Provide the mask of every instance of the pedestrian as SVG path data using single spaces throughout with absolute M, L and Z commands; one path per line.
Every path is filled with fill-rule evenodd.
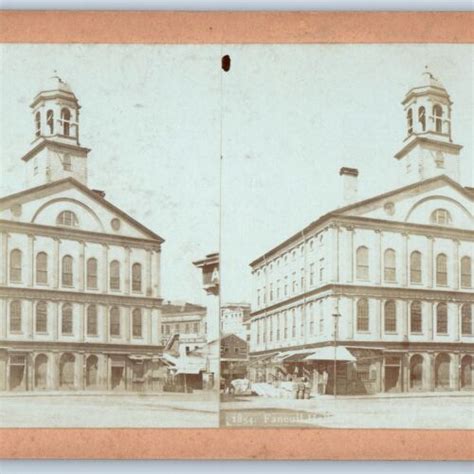
M 322 393 L 325 394 L 326 394 L 327 386 L 329 375 L 327 368 L 325 368 L 322 375 Z

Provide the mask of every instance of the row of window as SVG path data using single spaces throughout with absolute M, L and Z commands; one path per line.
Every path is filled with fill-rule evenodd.
M 199 334 L 200 325 L 197 321 L 193 323 L 186 323 L 178 324 L 180 323 L 170 324 L 162 324 L 162 334 L 169 335 L 172 333 L 175 334 Z
M 48 333 L 48 307 L 46 302 L 41 301 L 35 304 L 35 332 L 40 333 Z M 68 303 L 64 303 L 61 308 L 61 324 L 60 333 L 63 335 L 73 335 L 73 309 L 72 305 Z M 10 303 L 10 332 L 22 332 L 22 305 L 20 300 L 15 300 Z M 86 332 L 88 336 L 98 336 L 98 325 L 97 306 L 92 304 L 87 307 L 86 320 Z M 119 306 L 110 308 L 110 315 L 109 330 L 110 336 L 121 336 L 121 315 Z M 142 309 L 136 308 L 132 310 L 132 333 L 133 337 L 142 337 L 143 324 Z
M 256 326 L 256 343 L 273 341 L 274 335 L 276 341 L 297 337 L 297 320 L 295 307 L 279 314 L 267 316 L 252 323 Z M 397 334 L 398 328 L 397 306 L 395 300 L 389 300 L 384 303 L 383 310 L 383 329 L 386 334 Z M 369 304 L 367 299 L 361 299 L 357 302 L 356 325 L 356 332 L 370 332 Z M 420 301 L 413 301 L 410 305 L 410 334 L 422 334 L 424 330 L 423 325 L 422 305 Z M 439 303 L 436 307 L 436 324 L 435 331 L 437 335 L 448 335 L 448 309 L 446 303 Z M 308 322 L 304 315 L 300 319 L 299 336 L 303 337 L 307 331 L 310 336 L 315 335 L 316 327 L 316 316 L 315 312 L 316 304 L 309 304 Z M 472 310 L 471 304 L 464 304 L 461 308 L 461 333 L 464 337 L 473 335 Z M 324 333 L 324 320 L 322 302 L 319 302 L 319 334 Z
M 59 133 L 64 136 L 69 137 L 71 130 L 71 111 L 65 107 L 61 109 L 60 116 L 60 123 L 61 127 Z M 55 132 L 54 111 L 50 109 L 46 113 L 46 124 L 47 130 L 52 136 Z M 35 115 L 35 125 L 36 135 L 38 138 L 41 134 L 41 114 L 39 110 Z
M 270 302 L 277 301 L 282 297 L 297 294 L 299 289 L 304 290 L 305 286 L 305 269 L 301 268 L 300 273 L 298 278 L 296 271 L 292 273 L 291 286 L 287 275 L 281 280 L 277 280 L 274 288 L 273 283 L 269 283 L 268 294 L 268 298 Z M 397 275 L 396 252 L 392 249 L 388 249 L 384 251 L 383 262 L 383 281 L 386 283 L 397 283 Z M 368 281 L 370 272 L 369 259 L 369 248 L 362 246 L 356 250 L 356 279 L 362 281 Z M 411 284 L 421 284 L 423 280 L 422 268 L 423 264 L 421 251 L 414 251 L 410 254 L 409 271 Z M 438 286 L 448 286 L 448 257 L 444 254 L 438 254 L 436 258 L 436 272 L 435 279 Z M 460 284 L 462 288 L 472 288 L 472 258 L 465 256 L 460 259 Z M 324 282 L 325 268 L 325 264 L 324 259 L 320 259 L 318 273 L 315 269 L 315 263 L 311 263 L 309 267 L 309 287 L 315 286 L 317 276 L 320 282 Z M 267 290 L 265 286 L 257 291 L 257 306 L 267 303 Z
M 356 252 L 356 278 L 359 280 L 369 280 L 370 269 L 369 262 L 369 249 L 364 246 L 359 246 Z M 388 249 L 384 251 L 383 262 L 383 276 L 384 282 L 392 283 L 397 281 L 396 251 L 392 249 Z M 410 279 L 410 283 L 422 283 L 423 278 L 422 271 L 423 264 L 421 251 L 413 251 L 410 255 L 409 267 Z M 435 263 L 435 281 L 438 286 L 448 286 L 448 258 L 446 254 L 441 253 L 436 256 Z M 460 284 L 462 288 L 472 288 L 472 260 L 469 256 L 465 256 L 460 259 Z
M 369 320 L 369 305 L 367 299 L 360 299 L 357 303 L 356 327 L 358 332 L 366 332 L 370 331 Z M 419 301 L 413 301 L 410 305 L 410 333 L 414 334 L 423 333 L 423 326 L 422 303 Z M 395 301 L 391 300 L 384 303 L 384 324 L 385 332 L 397 332 L 397 310 Z M 448 311 L 446 303 L 439 303 L 436 307 L 436 326 L 435 330 L 437 335 L 444 335 L 448 333 Z M 473 335 L 472 318 L 472 309 L 470 304 L 464 304 L 461 308 L 461 335 Z
M 36 284 L 44 285 L 48 285 L 48 255 L 44 252 L 40 252 L 36 255 L 35 268 L 35 278 Z M 16 283 L 22 283 L 22 252 L 18 249 L 13 249 L 10 254 L 10 281 Z M 61 284 L 65 287 L 72 287 L 74 283 L 74 263 L 73 258 L 69 255 L 65 255 L 61 261 Z M 98 289 L 98 260 L 95 258 L 88 258 L 86 265 L 86 283 L 87 289 Z M 119 261 L 113 260 L 109 266 L 109 284 L 111 290 L 121 290 L 121 265 Z M 142 292 L 142 266 L 139 262 L 132 264 L 132 291 Z

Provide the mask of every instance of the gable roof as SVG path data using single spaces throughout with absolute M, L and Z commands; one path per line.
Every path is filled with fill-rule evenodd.
M 14 200 L 49 189 L 54 189 L 55 187 L 68 186 L 77 188 L 94 200 L 103 205 L 113 212 L 121 216 L 125 220 L 145 233 L 152 239 L 163 243 L 164 239 L 155 233 L 123 211 L 108 201 L 97 192 L 92 190 L 72 177 L 63 179 L 31 188 L 0 198 L 0 205 L 8 202 Z
M 304 228 L 251 262 L 249 266 L 253 266 L 270 257 L 276 252 L 285 247 L 293 241 L 306 234 L 312 230 L 330 219 L 341 215 L 348 211 L 370 204 L 379 200 L 383 200 L 398 194 L 403 194 L 421 186 L 426 187 L 438 181 L 443 182 L 453 187 L 470 200 L 474 200 L 474 189 L 469 187 L 464 187 L 452 179 L 445 175 L 440 175 L 404 186 L 385 193 L 380 194 L 333 210 L 323 215 L 316 220 L 312 222 Z

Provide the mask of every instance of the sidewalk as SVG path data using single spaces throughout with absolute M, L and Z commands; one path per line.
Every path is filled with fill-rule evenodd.
M 173 392 L 144 392 L 122 391 L 103 391 L 71 390 L 43 391 L 38 390 L 34 391 L 0 391 L 0 399 L 5 398 L 12 398 L 16 399 L 34 397 L 49 398 L 47 397 L 76 398 L 117 397 L 129 397 L 138 399 L 143 398 L 158 398 L 178 400 L 208 401 L 217 400 L 217 395 L 216 391 L 210 391 L 196 390 L 191 393 Z

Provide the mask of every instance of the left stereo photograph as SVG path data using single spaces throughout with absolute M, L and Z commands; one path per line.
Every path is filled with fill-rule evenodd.
M 1 137 L 0 220 L 0 428 L 193 428 L 218 426 L 219 344 L 219 198 L 221 53 L 219 46 L 87 45 L 58 45 L 4 44 L 0 46 L 2 68 L 0 94 Z

